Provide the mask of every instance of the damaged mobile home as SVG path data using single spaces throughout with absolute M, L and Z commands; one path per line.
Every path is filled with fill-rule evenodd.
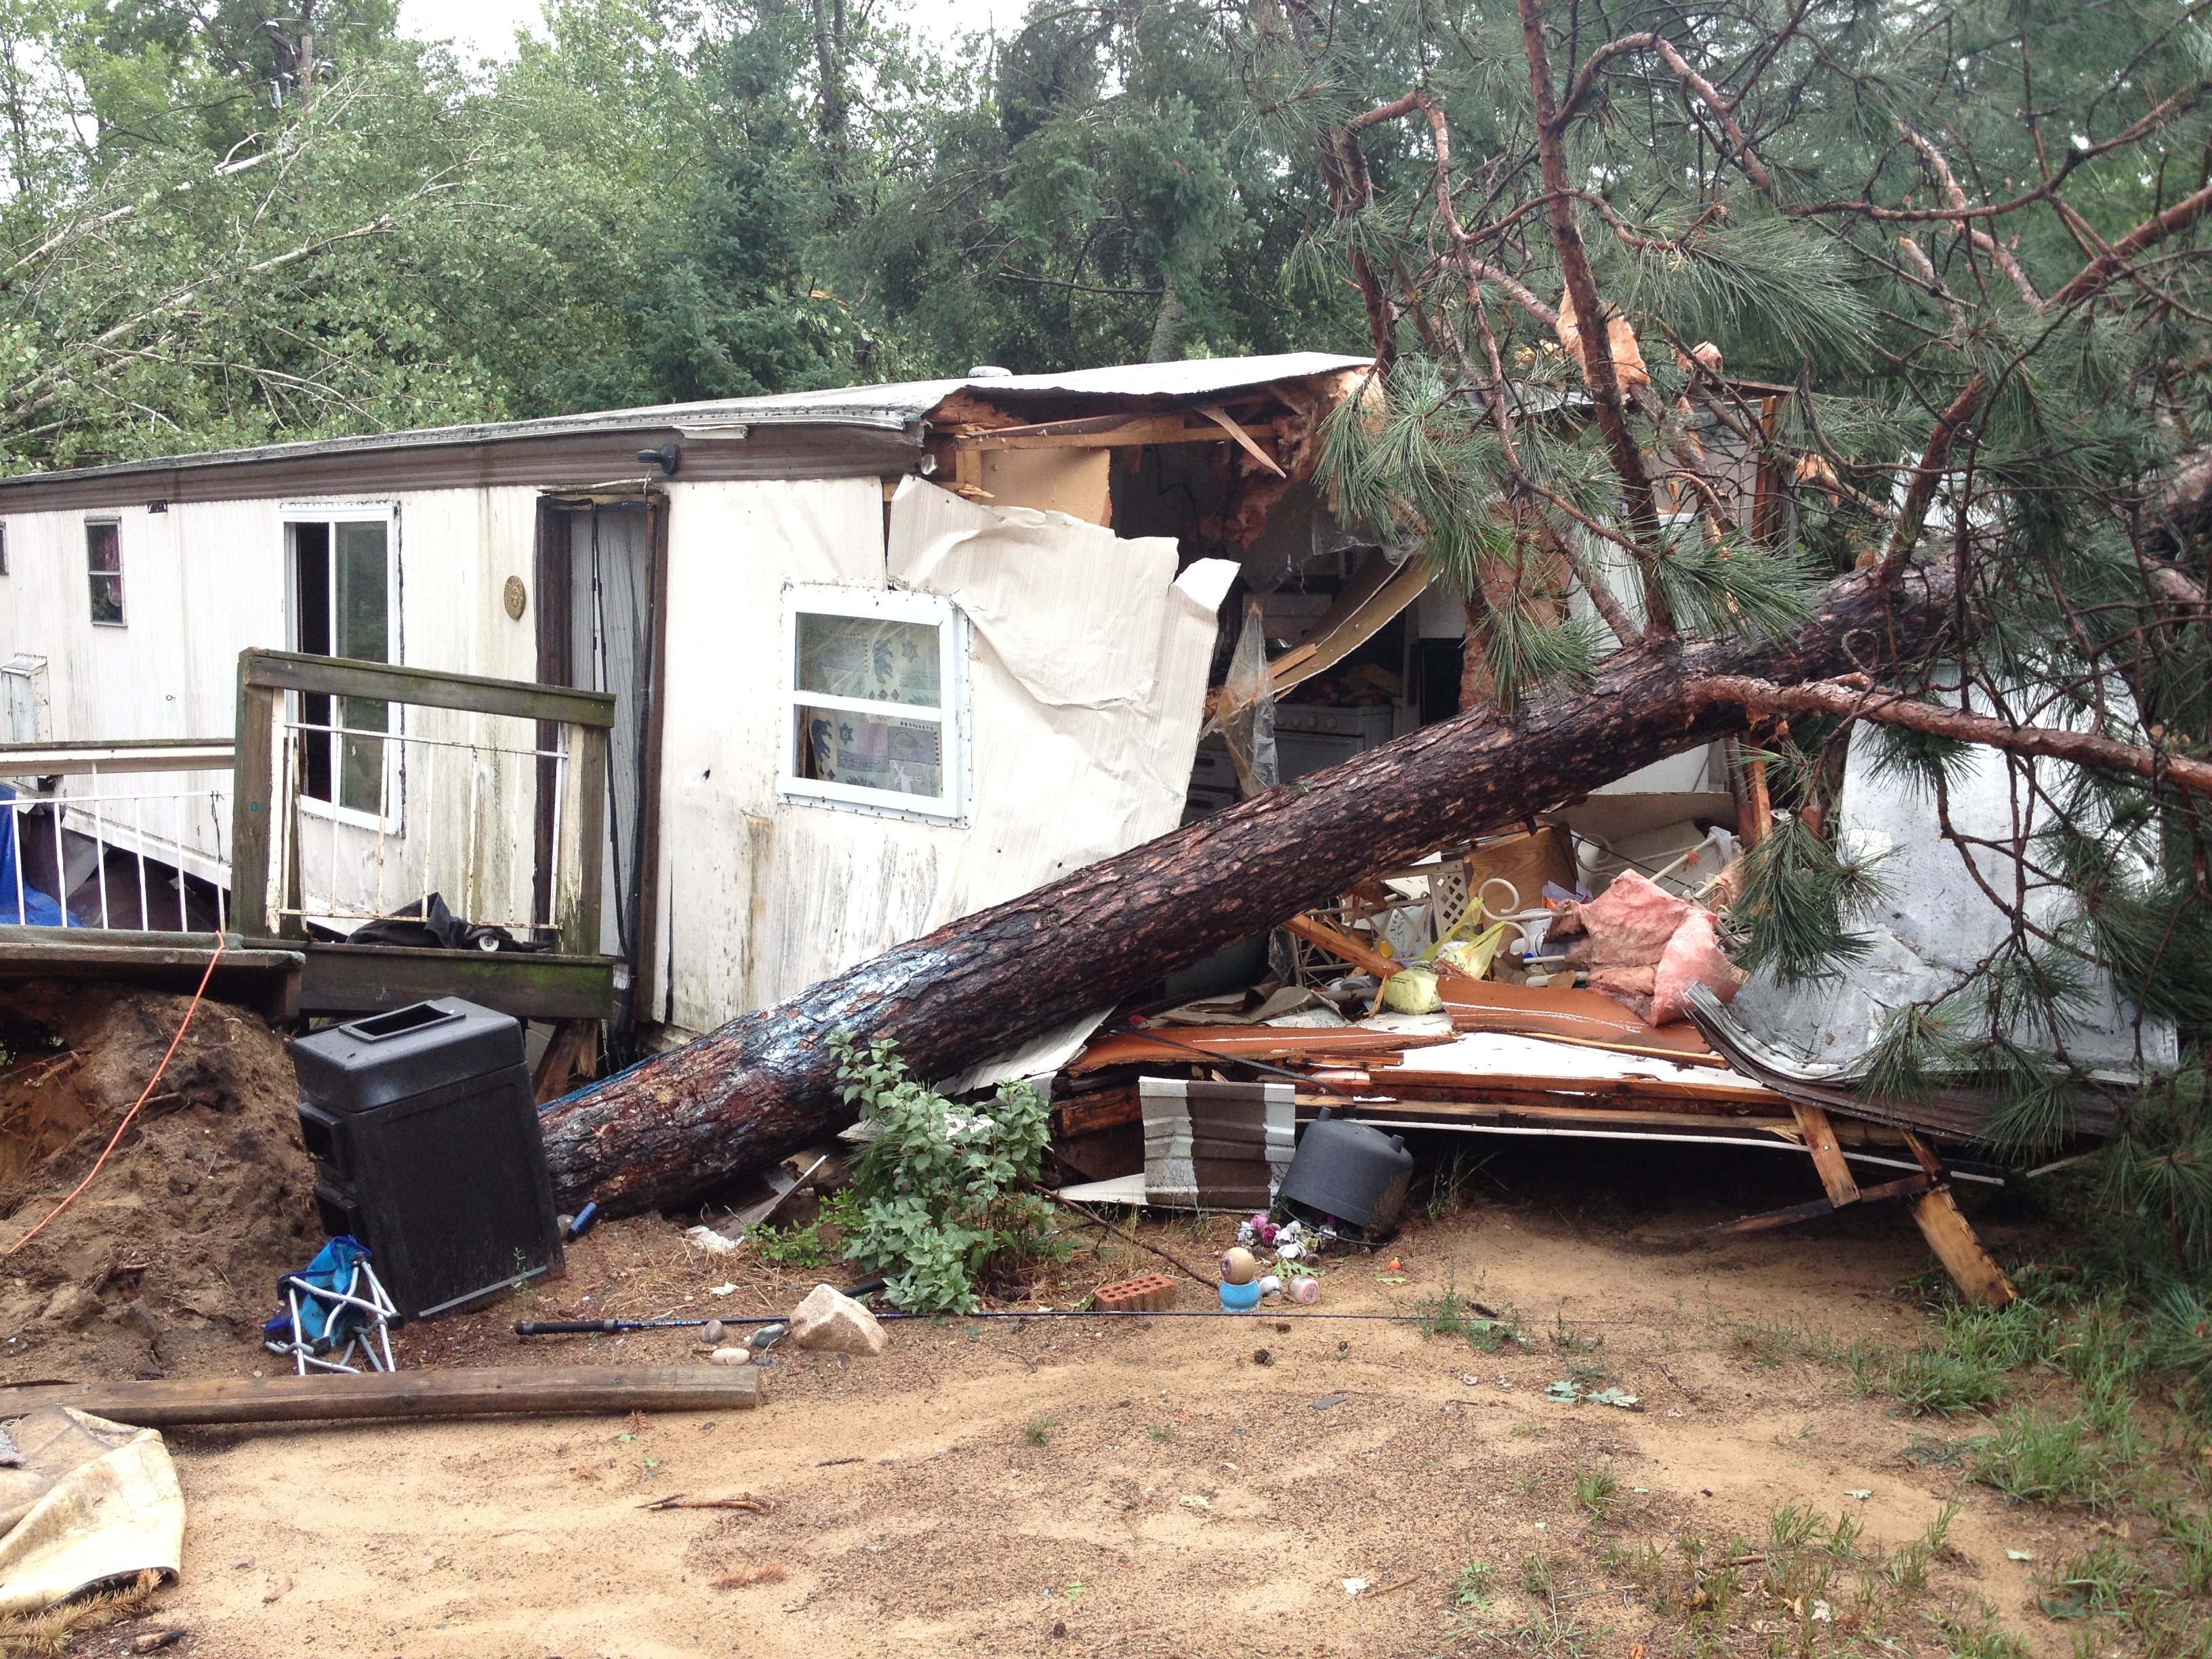
M 607 1014 L 648 1048 L 782 1000 L 826 975 L 1236 799 L 1231 754 L 1199 728 L 1247 598 L 1275 644 L 1276 744 L 1287 781 L 1455 711 L 1465 612 L 1411 559 L 1334 524 L 1310 486 L 1320 424 L 1364 364 L 1312 354 L 878 386 L 274 447 L 0 480 L 0 663 L 19 799 L 9 922 L 60 919 L 110 931 L 234 931 L 290 944 L 306 964 L 286 1006 L 338 1012 L 459 988 L 528 1018 Z M 367 927 L 386 946 L 432 943 L 393 921 L 433 893 L 462 921 L 539 950 L 404 974 L 396 953 L 368 973 L 332 942 Z M 1716 797 L 1720 770 L 1701 746 L 1635 786 Z M 611 694 L 611 706 L 469 691 L 454 676 Z M 342 684 L 283 654 L 349 664 Z M 582 781 L 604 766 L 604 802 Z
M 1515 725 L 1516 758 L 1546 794 L 1470 775 L 1439 727 L 1460 709 L 1468 613 L 1416 556 L 1332 515 L 1313 481 L 1323 422 L 1367 384 L 1362 361 L 1311 355 L 878 386 L 302 445 L 0 480 L 9 750 L 6 890 L 9 972 L 189 975 L 227 932 L 226 973 L 263 978 L 263 1004 L 289 1017 L 358 1013 L 454 994 L 548 1027 L 538 1095 L 644 1052 L 665 1061 L 568 1100 L 544 1121 L 555 1187 L 571 1203 L 685 1204 L 820 1132 L 830 1034 L 890 1022 L 908 1060 L 954 1090 L 1054 1073 L 1065 1169 L 1123 1183 L 1155 1138 L 1136 1075 L 1191 1085 L 1251 1060 L 1313 1079 L 1269 1111 L 1340 1108 L 1409 1127 L 1778 1146 L 1812 1155 L 1835 1205 L 1905 1197 L 1962 1285 L 1996 1297 L 2002 1279 L 1964 1230 L 1927 1137 L 1971 1142 L 1988 1102 L 1945 1097 L 1902 1114 L 1857 1098 L 1835 1054 L 1796 1062 L 1721 1006 L 1736 988 L 1700 900 L 1768 820 L 1757 767 L 1732 763 L 1719 715 L 1641 728 L 1640 660 L 1600 701 L 1621 729 Z M 1788 537 L 1790 489 L 1719 422 L 1706 428 L 1704 488 L 1764 538 Z M 1091 1035 L 1113 1007 L 1161 1013 L 1196 997 L 1194 1036 Z M 1635 951 L 1607 955 L 1607 906 L 1646 893 L 1668 920 Z M 1736 430 L 1771 425 L 1788 389 L 1716 380 Z M 1590 546 L 1598 612 L 1637 614 L 1638 585 Z M 1406 1026 L 1285 1034 L 1366 1015 L 1425 974 Z M 1174 861 L 1221 826 L 1202 917 L 1172 913 L 1199 890 Z M 1206 1190 L 1188 1159 L 1150 1172 L 1160 1192 Z M 1328 799 L 1267 787 L 1336 767 Z M 1571 962 L 1544 938 L 1552 917 L 1589 943 Z M 1861 1190 L 1846 1160 L 1907 1172 Z

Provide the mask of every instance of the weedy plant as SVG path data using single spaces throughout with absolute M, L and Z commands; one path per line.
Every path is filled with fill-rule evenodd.
M 1487 1609 L 1497 1577 L 1496 1568 L 1491 1564 L 1480 1559 L 1468 1560 L 1455 1578 L 1453 1594 L 1458 1606 L 1479 1611 Z
M 1609 1457 L 1594 1468 L 1577 1473 L 1574 1482 L 1576 1504 L 1601 1525 L 1613 1519 L 1620 1503 L 1620 1487 L 1613 1461 Z
M 863 1045 L 848 1033 L 831 1036 L 843 1097 L 882 1131 L 860 1158 L 854 1182 L 859 1225 L 845 1253 L 866 1271 L 886 1275 L 886 1295 L 900 1310 L 969 1312 L 977 1305 L 976 1278 L 988 1261 L 1003 1252 L 1040 1255 L 1048 1248 L 1048 1206 L 1018 1188 L 1036 1177 L 1048 1136 L 1048 1106 L 1035 1090 L 1020 1083 L 1002 1084 L 990 1105 L 961 1109 L 910 1078 L 889 1038 Z
M 1497 1352 L 1510 1345 L 1528 1346 L 1521 1317 L 1510 1302 L 1495 1313 L 1486 1312 L 1474 1297 L 1461 1296 L 1453 1279 L 1437 1295 L 1415 1304 L 1417 1327 L 1425 1336 L 1462 1336 L 1477 1352 Z

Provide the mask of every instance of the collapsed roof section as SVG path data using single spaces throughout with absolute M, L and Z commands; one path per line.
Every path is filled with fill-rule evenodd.
M 1119 367 L 1059 374 L 979 376 L 800 392 L 299 441 L 0 478 L 0 512 L 69 509 L 169 501 L 234 500 L 331 489 L 416 489 L 511 484 L 562 486 L 638 475 L 642 453 L 671 444 L 679 476 L 706 480 L 860 476 L 924 471 L 925 441 L 947 422 L 999 425 L 1152 411 L 1289 387 L 1296 399 L 1302 384 L 1361 367 L 1364 360 L 1330 354 L 1300 354 Z

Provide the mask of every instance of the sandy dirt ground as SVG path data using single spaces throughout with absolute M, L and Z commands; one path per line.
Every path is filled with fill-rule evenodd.
M 1512 1175 L 1438 1223 L 1416 1218 L 1389 1251 L 1333 1264 L 1322 1311 L 1391 1311 L 1450 1287 L 1521 1313 L 1532 1345 L 1493 1354 L 1399 1323 L 1303 1318 L 896 1324 L 881 1358 L 846 1360 L 778 1350 L 766 1407 L 750 1413 L 172 1433 L 190 1515 L 184 1577 L 148 1620 L 83 1640 L 77 1652 L 126 1652 L 134 1631 L 181 1626 L 191 1634 L 170 1652 L 237 1659 L 315 1654 L 459 1659 L 665 1659 L 699 1655 L 1408 1655 L 1508 1650 L 1524 1557 L 1540 1550 L 1574 1592 L 1595 1655 L 1671 1651 L 1653 1616 L 1603 1560 L 1607 1544 L 1762 1535 L 1781 1503 L 1850 1516 L 1892 1545 L 1920 1534 L 1948 1498 L 1961 1505 L 1932 1583 L 1936 1603 L 1985 1596 L 2041 1659 L 2068 1652 L 2063 1631 L 2034 1611 L 2033 1573 L 2087 1526 L 2016 1509 L 1899 1455 L 1928 1426 L 1853 1396 L 1838 1365 L 1753 1352 L 1741 1333 L 1795 1326 L 1909 1342 L 1922 1317 L 1894 1289 L 1929 1260 L 1899 1210 L 1722 1245 L 1680 1243 L 1684 1231 L 1759 1203 L 1799 1198 L 1810 1176 L 1744 1158 L 1715 1171 L 1658 1158 L 1571 1153 L 1529 1187 Z M 705 1256 L 657 1219 L 611 1224 L 575 1250 L 571 1275 L 535 1302 L 405 1334 L 413 1363 L 674 1361 L 689 1352 L 681 1334 L 525 1345 L 505 1330 L 517 1315 L 766 1308 L 804 1282 L 740 1258 Z M 1547 1401 L 1545 1386 L 1566 1374 L 1558 1322 L 1644 1404 L 1640 1412 Z M 1601 1529 L 1574 1505 L 1573 1475 L 1612 1458 L 1626 1506 Z M 1488 1614 L 1469 1620 L 1449 1592 L 1470 1558 L 1493 1564 L 1502 1586 Z M 766 1512 L 641 1510 L 670 1492 L 763 1498 Z M 1095 1284 L 1137 1261 L 1120 1246 L 1066 1263 L 1060 1286 Z M 1767 1650 L 1757 1608 L 1746 1607 L 1737 1651 Z M 1194 1253 L 1207 1243 L 1188 1227 L 1161 1235 Z M 2026 1237 L 1984 1218 L 2000 1249 Z

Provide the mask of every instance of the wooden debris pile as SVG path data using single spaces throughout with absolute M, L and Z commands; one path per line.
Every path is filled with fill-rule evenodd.
M 1959 1212 L 1936 1140 L 1971 1138 L 1958 1100 L 1938 1100 L 1925 1123 L 1908 1111 L 1859 1115 L 1844 1091 L 1819 1096 L 1741 1065 L 1680 1015 L 1654 1026 L 1651 968 L 1624 984 L 1618 942 L 1560 948 L 1548 925 L 1572 916 L 1586 940 L 1607 927 L 1607 904 L 1551 882 L 1549 903 L 1523 908 L 1515 882 L 1488 875 L 1481 848 L 1360 886 L 1339 906 L 1291 920 L 1291 976 L 1164 1008 L 1127 1010 L 1089 1040 L 1056 1081 L 1054 1154 L 1086 1183 L 1062 1188 L 1066 1196 L 1159 1204 L 1146 1188 L 1146 1081 L 1161 1079 L 1289 1083 L 1301 1127 L 1323 1111 L 1390 1128 L 1784 1149 L 1809 1156 L 1826 1195 L 1811 1203 L 1729 1224 L 1722 1231 L 1762 1231 L 1881 1197 L 1907 1200 L 1930 1245 L 1967 1295 L 2001 1303 L 2013 1293 Z M 1711 915 L 1631 872 L 1612 881 L 1643 932 L 1670 951 L 1686 933 L 1712 939 Z M 1671 1012 L 1687 1000 L 1714 1008 L 1732 988 L 1723 966 L 1686 999 L 1677 983 Z M 1498 848 L 1507 860 L 1529 853 L 1523 835 Z M 1232 1207 L 1226 1187 L 1210 1204 L 1201 1181 L 1200 1207 Z M 1479 941 L 1486 948 L 1453 952 L 1451 944 Z M 1178 1182 L 1169 1206 L 1188 1205 Z

